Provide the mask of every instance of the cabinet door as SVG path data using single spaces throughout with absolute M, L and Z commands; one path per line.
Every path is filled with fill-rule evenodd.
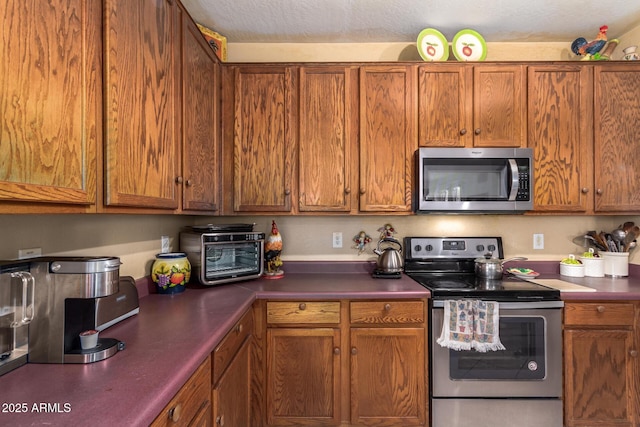
M 300 73 L 299 110 L 299 211 L 326 211 L 349 212 L 352 207 L 354 180 L 353 170 L 357 167 L 356 153 L 357 125 L 357 71 L 356 67 L 326 66 L 324 67 L 301 67 Z
M 292 208 L 293 187 L 294 181 L 295 141 L 293 102 L 294 68 L 284 66 L 237 66 L 228 70 L 233 74 L 231 100 L 229 106 L 233 105 L 233 115 L 230 127 L 224 132 L 225 144 L 231 141 L 232 147 L 233 180 L 233 212 L 290 212 Z
M 326 328 L 268 328 L 267 333 L 267 348 L 266 367 L 267 419 L 268 425 L 302 425 L 311 426 L 340 424 L 340 329 Z
M 473 114 L 474 130 L 473 147 L 526 147 L 526 77 L 524 65 L 475 65 L 473 82 Z
M 182 209 L 187 210 L 216 212 L 219 208 L 219 193 L 220 177 L 219 156 L 219 89 L 219 66 L 212 50 L 189 15 L 183 10 L 182 17 L 182 55 L 181 59 L 182 69 L 182 158 L 183 162 L 182 199 Z
M 179 189 L 176 181 L 180 176 L 179 134 L 176 129 L 180 118 L 178 106 L 179 82 L 177 78 L 177 44 L 180 40 L 175 2 L 171 0 L 105 0 L 104 12 L 105 28 L 105 114 L 106 128 L 105 167 L 106 193 L 104 203 L 108 206 L 127 206 L 174 209 L 178 208 Z
M 593 195 L 592 116 L 591 102 L 592 98 L 590 68 L 578 65 L 542 65 L 528 67 L 528 120 L 529 146 L 534 150 L 534 210 L 541 212 L 585 212 L 592 208 Z
M 80 212 L 95 211 L 96 193 L 96 154 L 102 140 L 101 19 L 102 14 L 100 2 L 75 0 L 53 0 L 45 2 L 6 1 L 0 9 L 0 19 L 6 32 L 0 43 L 0 144 L 0 212 Z M 30 206 L 23 202 L 37 202 Z
M 418 111 L 419 137 L 419 145 L 426 147 L 464 147 L 472 144 L 473 135 L 472 130 L 472 108 L 471 89 L 473 76 L 471 67 L 459 65 L 434 65 L 419 66 Z
M 249 336 L 245 340 L 228 366 L 221 376 L 218 382 L 214 385 L 212 393 L 213 411 L 213 420 L 215 426 L 250 426 L 250 385 L 251 375 L 250 350 L 253 337 Z
M 366 66 L 361 68 L 360 81 L 360 212 L 411 212 L 411 194 L 413 170 L 412 164 L 413 154 L 417 147 L 417 131 L 415 123 L 415 66 Z
M 640 71 L 634 64 L 612 65 L 606 67 L 596 66 L 594 70 L 595 91 L 594 104 L 594 143 L 595 183 L 596 189 L 595 212 L 640 212 L 640 171 L 637 166 L 640 158 L 640 147 L 636 127 L 640 120 L 640 99 L 636 90 L 640 85 Z
M 351 328 L 351 421 L 353 425 L 402 426 L 425 425 L 427 419 L 425 361 L 425 330 L 421 328 Z
M 581 426 L 637 426 L 639 421 L 635 401 L 638 395 L 637 384 L 637 375 L 633 365 L 637 363 L 637 357 L 632 356 L 634 341 L 633 332 L 629 330 L 603 330 L 574 329 L 565 331 L 565 423 L 566 427 Z

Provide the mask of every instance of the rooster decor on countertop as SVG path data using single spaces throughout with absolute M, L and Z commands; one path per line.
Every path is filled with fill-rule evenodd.
M 283 263 L 280 257 L 283 246 L 283 242 L 275 221 L 273 219 L 272 224 L 271 232 L 266 236 L 264 248 L 265 254 L 265 265 L 264 278 L 271 279 L 278 279 L 284 277 L 284 272 L 281 268 Z

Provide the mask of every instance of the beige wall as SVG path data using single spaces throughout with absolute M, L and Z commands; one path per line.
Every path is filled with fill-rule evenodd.
M 397 229 L 397 238 L 414 235 L 433 236 L 503 236 L 506 257 L 525 256 L 537 260 L 558 260 L 570 253 L 579 253 L 583 250 L 572 243 L 573 238 L 589 230 L 609 231 L 625 221 L 630 220 L 640 224 L 640 216 L 601 217 L 591 216 L 567 216 L 477 215 L 371 216 L 307 217 L 295 216 L 225 217 L 199 217 L 163 215 L 0 215 L 0 233 L 2 240 L 0 247 L 0 259 L 16 259 L 19 249 L 41 247 L 44 255 L 118 256 L 123 262 L 120 273 L 138 278 L 148 275 L 155 255 L 160 251 L 160 235 L 170 235 L 173 251 L 179 250 L 179 231 L 184 226 L 193 224 L 247 222 L 256 222 L 256 230 L 269 232 L 272 218 L 276 220 L 284 240 L 283 260 L 287 261 L 296 260 L 375 260 L 372 250 L 378 237 L 377 229 L 388 222 Z M 375 240 L 363 255 L 358 255 L 351 240 L 362 229 Z M 532 233 L 544 233 L 545 250 L 532 250 Z M 343 232 L 343 249 L 332 249 L 332 232 Z M 640 265 L 640 253 L 633 252 L 629 261 Z

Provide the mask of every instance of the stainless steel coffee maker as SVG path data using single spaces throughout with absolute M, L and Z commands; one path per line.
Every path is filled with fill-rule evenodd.
M 27 359 L 29 348 L 28 336 L 29 326 L 34 317 L 34 280 L 29 271 L 29 263 L 22 261 L 0 261 L 0 375 L 4 374 L 27 363 Z
M 119 293 L 119 277 L 120 259 L 116 257 L 44 257 L 31 260 L 30 271 L 35 280 L 35 314 L 29 330 L 29 352 L 28 361 L 36 363 L 90 363 L 108 358 L 124 348 L 124 344 L 117 339 L 100 337 L 96 346 L 88 349 L 82 349 L 79 334 L 84 331 L 96 329 L 97 313 L 100 300 Z M 135 296 L 137 302 L 137 292 Z

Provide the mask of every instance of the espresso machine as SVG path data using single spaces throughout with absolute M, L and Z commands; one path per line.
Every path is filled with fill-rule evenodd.
M 34 317 L 34 280 L 30 272 L 29 262 L 20 261 L 0 261 L 0 376 L 27 363 L 29 348 L 29 325 Z
M 100 331 L 123 319 L 135 314 L 139 311 L 138 297 L 133 278 L 119 276 L 120 259 L 116 257 L 43 257 L 30 260 L 30 271 L 35 280 L 35 314 L 29 330 L 29 351 L 28 362 L 33 363 L 87 363 L 96 362 L 112 356 L 124 348 L 124 343 L 114 338 L 99 337 L 96 345 L 91 348 L 81 348 L 80 333 L 87 331 Z

